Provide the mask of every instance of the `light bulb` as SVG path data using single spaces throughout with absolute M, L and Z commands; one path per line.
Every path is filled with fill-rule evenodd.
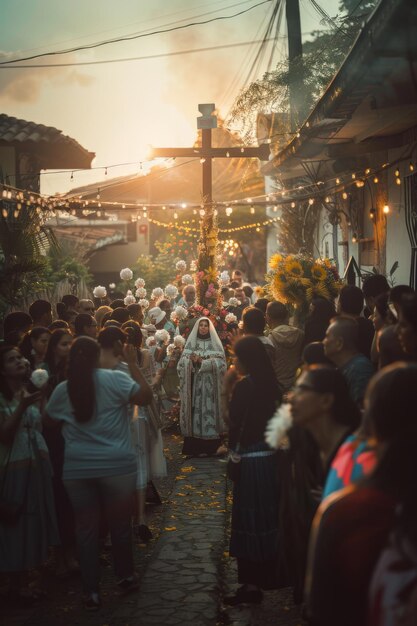
M 373 180 L 373 181 L 376 185 L 379 181 L 378 177 L 376 175 Z
M 390 208 L 389 205 L 385 204 L 383 208 L 383 212 L 384 214 L 388 214 L 390 212 Z
M 397 185 L 401 185 L 401 180 L 398 176 L 396 179 L 396 183 Z
M 250 208 L 250 212 L 251 214 L 255 214 L 255 209 L 252 205 Z
M 348 197 L 348 194 L 345 192 L 342 193 L 342 197 L 345 201 Z

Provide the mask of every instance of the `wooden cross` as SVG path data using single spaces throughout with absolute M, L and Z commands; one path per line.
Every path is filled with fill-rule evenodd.
M 211 310 L 215 310 L 220 306 L 221 300 L 217 280 L 216 252 L 218 243 L 218 231 L 212 196 L 212 158 L 258 158 L 265 161 L 269 159 L 270 147 L 267 143 L 257 147 L 228 147 L 216 148 L 212 147 L 212 129 L 217 127 L 217 118 L 213 113 L 216 105 L 211 104 L 199 104 L 198 108 L 202 116 L 197 118 L 197 128 L 202 130 L 202 147 L 190 148 L 153 148 L 151 157 L 194 157 L 199 158 L 202 164 L 202 184 L 203 206 L 200 223 L 200 238 L 198 244 L 198 255 L 196 281 L 197 302 Z M 215 287 L 216 291 L 212 292 L 210 285 Z

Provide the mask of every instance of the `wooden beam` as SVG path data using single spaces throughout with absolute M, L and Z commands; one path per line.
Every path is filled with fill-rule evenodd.
M 258 158 L 261 160 L 268 161 L 270 153 L 270 144 L 263 144 L 258 147 L 241 147 L 219 148 L 213 148 L 203 149 L 202 147 L 190 148 L 152 148 L 151 154 L 151 158 L 164 157 L 184 157 L 207 158 Z
M 343 143 L 328 145 L 326 152 L 329 158 L 334 158 L 353 157 L 366 154 L 380 151 L 399 147 L 403 144 L 401 135 L 396 134 L 396 135 L 373 138 L 372 140 L 365 141 L 358 143 L 351 141 Z

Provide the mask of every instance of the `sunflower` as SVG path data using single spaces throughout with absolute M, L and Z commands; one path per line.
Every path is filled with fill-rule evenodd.
M 271 269 L 277 269 L 280 263 L 282 262 L 283 258 L 279 253 L 273 254 L 269 261 L 269 265 Z
M 310 302 L 316 297 L 320 297 L 330 301 L 331 297 L 329 291 L 326 286 L 323 282 L 319 282 L 314 285 L 306 290 L 306 296 L 308 301 Z
M 296 260 L 290 259 L 289 258 L 285 264 L 285 269 L 287 273 L 294 277 L 298 278 L 302 277 L 303 273 L 303 268 L 300 262 Z
M 314 280 L 322 281 L 327 278 L 327 274 L 326 270 L 323 266 L 316 263 L 311 267 L 311 274 Z

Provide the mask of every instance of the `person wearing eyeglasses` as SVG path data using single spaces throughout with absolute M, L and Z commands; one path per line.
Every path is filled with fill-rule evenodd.
M 76 317 L 74 321 L 75 335 L 76 337 L 83 336 L 88 336 L 95 339 L 97 335 L 97 323 L 94 317 L 91 315 L 83 313 L 79 313 Z
M 81 314 L 87 314 L 94 315 L 95 311 L 95 307 L 93 301 L 89 299 L 81 299 L 79 302 L 79 311 L 77 311 Z

